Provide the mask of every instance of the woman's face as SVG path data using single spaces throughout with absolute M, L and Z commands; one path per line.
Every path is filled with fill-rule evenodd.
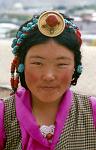
M 62 96 L 65 92 L 70 86 L 72 78 L 72 76 L 74 72 L 74 54 L 67 48 L 63 46 L 56 43 L 56 42 L 52 40 L 48 41 L 48 42 L 34 46 L 32 46 L 28 51 L 25 60 L 25 79 L 27 86 L 31 92 L 33 97 L 43 102 L 50 103 L 50 102 L 54 102 L 62 97 Z

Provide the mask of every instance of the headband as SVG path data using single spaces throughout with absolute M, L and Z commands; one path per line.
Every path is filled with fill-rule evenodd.
M 35 27 L 38 26 L 39 31 L 44 35 L 50 37 L 55 37 L 61 34 L 64 30 L 65 29 L 72 28 L 74 31 L 80 43 L 80 46 L 82 42 L 81 38 L 81 34 L 77 26 L 71 21 L 70 21 L 62 16 L 61 14 L 55 11 L 49 11 L 42 13 L 39 18 L 38 20 L 36 17 L 33 17 L 31 21 L 29 22 L 18 31 L 16 37 L 13 41 L 12 45 L 13 51 L 12 51 L 15 56 L 18 50 L 23 44 L 24 40 L 28 38 L 30 35 L 30 34 Z

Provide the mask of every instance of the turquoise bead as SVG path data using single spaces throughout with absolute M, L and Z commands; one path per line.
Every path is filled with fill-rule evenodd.
M 16 53 L 19 47 L 17 45 L 13 48 L 12 52 L 13 54 L 17 54 Z
M 21 36 L 22 32 L 20 30 L 17 34 L 17 38 L 19 38 Z
M 77 70 L 78 73 L 82 73 L 82 69 L 83 69 L 82 65 L 78 65 Z
M 30 22 L 27 24 L 27 27 L 31 27 L 33 24 L 34 23 Z
M 17 40 L 17 44 L 21 44 L 23 41 L 24 40 L 20 38 Z
M 27 27 L 23 27 L 22 30 L 24 32 L 28 31 L 27 30 Z
M 17 39 L 14 39 L 11 46 L 13 49 L 14 47 L 17 43 Z
M 31 30 L 31 26 L 29 27 L 28 27 L 26 31 L 29 32 Z
M 38 19 L 35 18 L 34 17 L 32 21 L 34 25 L 35 24 L 38 22 Z
M 24 71 L 24 64 L 19 64 L 18 68 L 18 72 L 21 73 Z
M 24 33 L 19 37 L 24 39 L 28 37 L 28 34 L 24 34 Z

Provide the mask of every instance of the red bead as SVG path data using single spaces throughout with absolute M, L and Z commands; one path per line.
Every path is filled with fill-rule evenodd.
M 46 20 L 46 22 L 50 27 L 54 27 L 55 26 L 59 23 L 55 15 L 49 15 Z
M 52 139 L 53 135 L 50 133 L 49 132 L 46 136 L 47 140 L 48 140 Z
M 15 70 L 15 66 L 12 62 L 11 67 L 11 72 L 14 72 Z
M 14 86 L 14 78 L 12 78 L 10 79 L 11 85 L 13 88 Z
M 29 35 L 29 32 L 24 32 L 24 34 Z
M 17 63 L 17 59 L 15 57 L 13 60 L 13 64 L 16 64 Z
M 69 27 L 69 25 L 65 25 L 65 29 L 68 29 Z
M 20 78 L 16 78 L 14 81 L 14 88 L 17 88 L 18 87 L 19 79 Z
M 81 46 L 82 43 L 81 34 L 79 30 L 76 31 L 77 38 Z
M 79 30 L 76 31 L 79 36 L 81 36 L 81 34 Z
M 16 46 L 21 46 L 23 44 L 21 43 L 17 43 Z
M 19 63 L 19 60 L 17 56 L 13 59 L 13 64 L 16 65 Z

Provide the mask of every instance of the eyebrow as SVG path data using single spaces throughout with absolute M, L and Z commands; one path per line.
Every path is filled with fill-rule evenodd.
M 62 56 L 60 57 L 55 58 L 58 60 L 67 60 L 65 59 L 70 60 L 72 59 L 66 56 Z
M 61 57 L 57 57 L 56 60 L 67 60 L 65 59 L 70 60 L 72 59 L 66 56 L 59 56 Z M 46 58 L 36 55 L 37 56 L 30 56 L 30 60 L 32 58 L 37 58 L 45 60 Z
M 39 56 L 35 55 L 37 56 L 30 56 L 30 59 L 33 58 L 45 59 L 44 57 Z

